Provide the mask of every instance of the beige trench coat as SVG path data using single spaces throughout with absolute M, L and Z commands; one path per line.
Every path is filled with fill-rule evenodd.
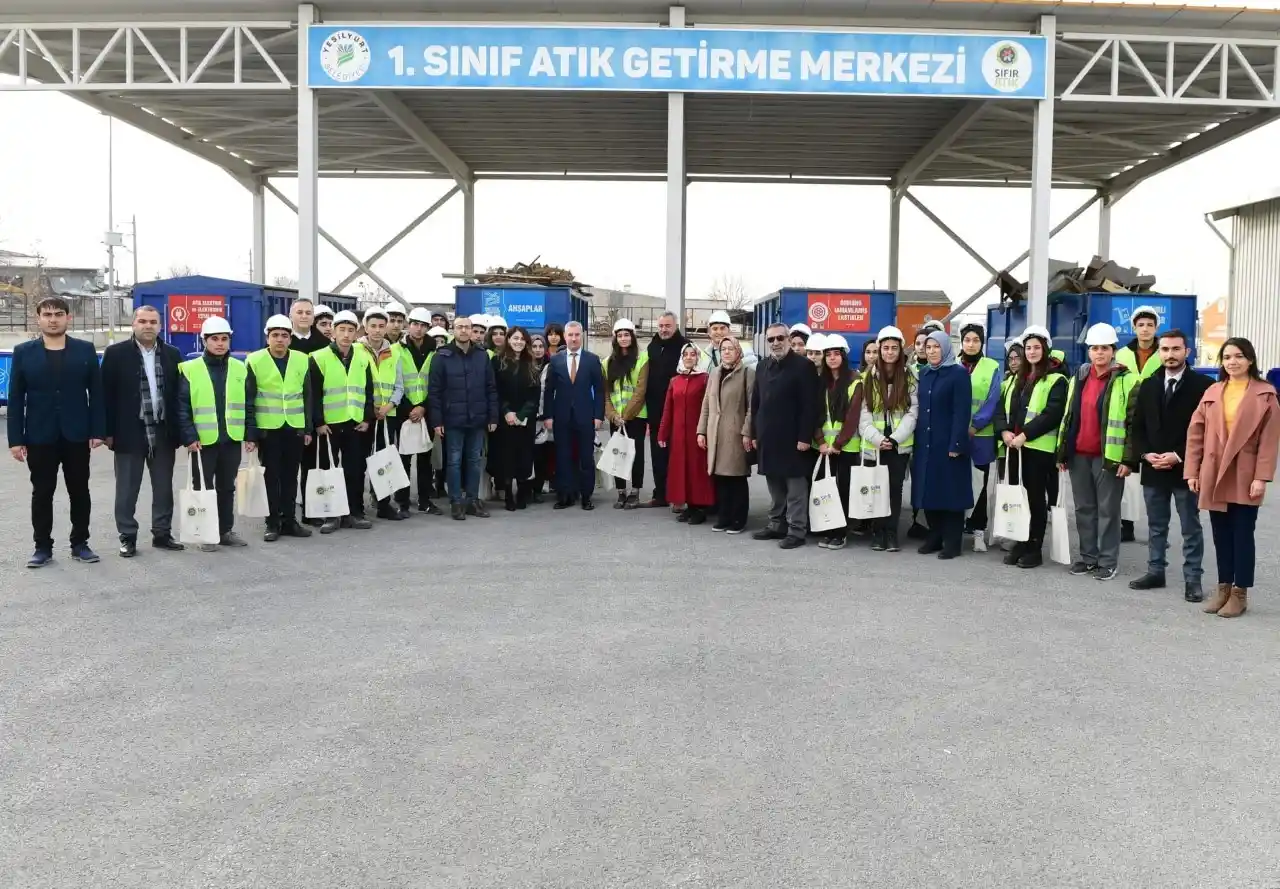
M 743 366 L 741 362 L 726 375 L 723 366 L 710 370 L 706 394 L 703 401 L 697 434 L 706 436 L 708 468 L 709 474 L 727 476 L 749 476 L 750 469 L 742 442 L 743 436 L 750 434 L 750 397 L 756 369 Z

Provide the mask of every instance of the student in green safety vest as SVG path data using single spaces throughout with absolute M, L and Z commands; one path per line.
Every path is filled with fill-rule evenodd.
M 1091 326 L 1085 334 L 1090 358 L 1070 379 L 1066 410 L 1059 433 L 1058 462 L 1070 472 L 1081 557 L 1070 566 L 1072 575 L 1090 575 L 1102 582 L 1116 577 L 1120 539 L 1120 518 L 1125 479 L 1135 467 L 1125 463 L 1126 436 L 1136 399 L 1130 398 L 1139 376 L 1114 360 L 1117 335 L 1112 325 L 1101 323 Z
M 635 509 L 639 507 L 639 494 L 644 482 L 644 445 L 648 416 L 645 400 L 648 377 L 648 353 L 638 346 L 635 324 L 629 319 L 621 318 L 613 326 L 612 353 L 603 363 L 606 392 L 605 405 L 605 416 L 614 431 L 623 430 L 635 444 L 635 455 L 630 479 L 615 478 L 615 488 L 619 494 L 614 509 Z
M 250 453 L 255 449 L 254 391 L 244 363 L 230 356 L 231 327 L 224 317 L 205 319 L 201 329 L 204 351 L 200 357 L 181 363 L 177 407 L 177 418 L 181 442 L 200 464 L 204 487 L 216 490 L 219 524 L 219 546 L 242 547 L 248 544 L 234 532 L 234 494 L 243 446 Z M 206 544 L 201 549 L 212 552 L 216 547 Z
M 862 463 L 878 462 L 888 468 L 890 487 L 890 517 L 876 520 L 876 528 L 871 548 L 875 551 L 900 551 L 898 532 L 904 482 L 911 459 L 918 408 L 916 378 L 908 368 L 903 331 L 891 326 L 881 329 L 877 337 L 879 352 L 875 366 L 865 375 L 859 430 L 863 442 Z
M 416 308 L 409 312 L 407 331 L 399 349 L 404 385 L 404 394 L 398 413 L 403 414 L 402 429 L 404 423 L 427 422 L 428 436 L 434 436 L 427 412 L 428 381 L 432 357 L 437 346 L 437 339 L 429 334 L 430 316 L 426 309 Z M 415 461 L 417 468 L 417 510 L 431 515 L 443 515 L 442 510 L 430 500 L 435 486 L 431 452 L 414 455 L 403 455 L 402 459 L 406 474 L 413 478 Z M 408 509 L 409 491 L 408 487 L 398 493 L 400 505 Z
M 340 460 L 346 484 L 349 516 L 325 519 L 320 534 L 330 534 L 342 528 L 369 529 L 373 525 L 365 516 L 363 496 L 368 445 L 366 436 L 374 418 L 374 383 L 369 350 L 353 343 L 359 322 L 353 312 L 345 310 L 337 313 L 334 319 L 334 342 L 327 348 L 311 354 L 312 425 L 315 431 L 320 467 L 327 468 L 329 446 Z
M 388 338 L 389 315 L 385 309 L 376 308 L 366 311 L 364 318 L 365 335 L 358 341 L 357 348 L 363 348 L 368 353 L 374 389 L 374 422 L 365 434 L 367 455 L 396 442 L 403 414 L 396 409 L 404 396 L 404 379 L 399 345 Z M 377 501 L 376 518 L 390 521 L 400 521 L 409 517 L 406 488 L 403 503 L 400 499 L 400 492 L 396 492 L 397 503 L 393 506 L 391 496 Z
M 996 458 L 996 434 L 993 422 L 1000 399 L 1002 378 L 998 362 L 984 355 L 985 329 L 978 323 L 968 323 L 961 328 L 961 349 L 959 365 L 969 373 L 971 393 L 970 454 L 974 467 L 982 473 L 983 485 L 965 525 L 965 533 L 972 535 L 974 552 L 986 552 L 985 533 L 988 521 L 987 506 L 987 481 L 990 468 Z
M 1137 375 L 1136 386 L 1159 371 L 1162 365 L 1158 350 L 1159 311 L 1154 307 L 1145 304 L 1134 309 L 1130 316 L 1130 323 L 1136 337 L 1117 351 L 1115 361 Z M 1121 530 L 1121 542 L 1133 542 L 1135 538 L 1134 521 L 1122 519 Z
M 265 522 L 264 542 L 275 542 L 281 535 L 300 538 L 309 538 L 313 532 L 297 523 L 295 502 L 300 468 L 307 446 L 311 444 L 310 386 L 307 377 L 311 364 L 308 353 L 291 348 L 293 336 L 290 317 L 275 314 L 266 323 L 267 347 L 252 353 L 246 359 L 250 387 L 255 393 L 253 399 L 257 448 L 262 463 L 270 513 Z
M 862 380 L 849 363 L 849 345 L 842 335 L 832 334 L 823 338 L 823 368 L 820 376 L 821 406 L 818 431 L 819 443 L 817 450 L 821 456 L 829 458 L 831 470 L 835 477 L 842 505 L 842 515 L 848 516 L 850 471 L 853 465 L 857 465 L 862 445 L 861 439 L 855 436 L 847 436 L 840 447 L 835 446 L 856 403 L 855 418 L 860 418 Z M 821 548 L 839 550 L 846 546 L 848 531 L 847 521 L 845 526 L 822 532 L 817 545 Z
M 1068 384 L 1061 363 L 1052 357 L 1050 350 L 1051 338 L 1047 329 L 1037 326 L 1028 327 L 1022 338 L 1024 357 L 999 402 L 993 424 L 1001 443 L 1001 450 L 1008 465 L 1009 484 L 1020 484 L 1026 489 L 1030 516 L 1030 531 L 1028 541 L 1016 543 L 1004 558 L 1004 564 L 1029 569 L 1043 565 L 1043 545 L 1048 519 L 1050 481 L 1056 478 L 1058 435 L 1066 408 Z

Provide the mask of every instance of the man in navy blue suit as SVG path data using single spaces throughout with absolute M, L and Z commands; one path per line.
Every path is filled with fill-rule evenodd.
M 53 501 L 60 467 L 69 496 L 71 525 L 70 546 L 73 560 L 91 563 L 100 560 L 88 545 L 91 504 L 89 488 L 90 451 L 103 443 L 105 424 L 98 360 L 92 343 L 66 336 L 70 321 L 70 305 L 60 297 L 45 297 L 36 306 L 41 338 L 19 344 L 13 351 L 8 398 L 8 438 L 11 454 L 18 461 L 27 463 L 33 488 L 31 506 L 35 551 L 28 563 L 29 568 L 42 568 L 52 560 Z
M 557 509 L 569 508 L 579 498 L 584 511 L 594 509 L 591 498 L 595 487 L 594 446 L 595 433 L 603 425 L 605 382 L 600 358 L 584 348 L 583 326 L 575 321 L 565 326 L 565 350 L 553 356 L 548 367 L 544 404 L 545 426 L 554 433 L 556 460 Z M 578 452 L 575 466 L 574 447 Z

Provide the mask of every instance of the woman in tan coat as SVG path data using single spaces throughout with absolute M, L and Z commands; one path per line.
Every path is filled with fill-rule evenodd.
M 711 370 L 697 431 L 698 445 L 707 452 L 708 470 L 715 484 L 718 515 L 713 530 L 739 534 L 746 528 L 749 504 L 748 478 L 752 461 L 744 445 L 744 438 L 749 436 L 750 422 L 749 405 L 755 370 L 744 365 L 742 347 L 736 339 L 729 337 L 721 342 L 720 364 Z
M 1195 412 L 1188 430 L 1184 476 L 1191 491 L 1199 496 L 1199 508 L 1209 511 L 1218 567 L 1218 587 L 1216 595 L 1203 611 L 1225 617 L 1238 617 L 1247 610 L 1247 591 L 1253 586 L 1255 565 L 1255 526 L 1267 485 L 1274 477 L 1280 440 L 1280 409 L 1275 388 L 1261 378 L 1253 345 L 1245 338 L 1229 338 L 1220 352 L 1220 363 L 1228 379 L 1208 388 Z

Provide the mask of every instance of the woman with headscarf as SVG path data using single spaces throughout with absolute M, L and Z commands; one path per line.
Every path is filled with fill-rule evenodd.
M 699 446 L 697 436 L 703 401 L 708 385 L 708 375 L 699 368 L 701 353 L 695 345 L 688 343 L 682 349 L 677 373 L 668 386 L 658 437 L 659 446 L 668 451 L 667 500 L 673 504 L 683 504 L 678 520 L 693 525 L 705 523 L 707 510 L 715 501 L 705 453 Z
M 911 470 L 913 507 L 926 511 L 929 533 L 917 552 L 936 555 L 941 559 L 952 559 L 960 556 L 965 512 L 973 506 L 970 451 L 971 389 L 968 373 L 957 362 L 950 336 L 942 331 L 932 331 L 927 336 L 923 351 L 926 362 L 919 372 L 918 391 L 919 412 Z
M 981 472 L 982 486 L 973 509 L 965 525 L 965 534 L 972 535 L 974 552 L 986 552 L 985 534 L 988 522 L 987 503 L 987 481 L 990 469 L 996 458 L 996 441 L 993 420 L 1001 395 L 1001 376 L 998 362 L 984 355 L 985 329 L 981 324 L 969 323 L 961 328 L 961 351 L 958 364 L 969 374 L 971 389 L 971 405 L 972 417 L 970 426 L 971 459 L 975 468 Z
M 714 483 L 717 520 L 712 530 L 740 535 L 747 525 L 749 501 L 748 481 L 754 456 L 744 449 L 743 439 L 750 436 L 750 398 L 755 376 L 755 368 L 746 366 L 741 345 L 738 340 L 730 336 L 720 342 L 720 363 L 710 371 L 698 425 L 697 445 L 705 450 L 707 467 Z
M 898 530 L 904 482 L 913 446 L 918 409 L 916 379 L 907 368 L 903 334 L 897 327 L 882 328 L 877 338 L 879 350 L 875 364 L 865 377 L 864 393 L 859 422 L 859 431 L 863 442 L 862 465 L 877 462 L 887 466 L 890 482 L 890 517 L 876 520 L 875 537 L 870 547 L 875 551 L 899 552 Z
M 634 460 L 630 479 L 614 478 L 618 498 L 614 509 L 636 509 L 639 505 L 639 495 L 643 484 L 645 464 L 643 446 L 645 439 L 648 414 L 646 406 L 646 394 L 649 370 L 648 352 L 639 347 L 634 323 L 629 319 L 621 318 L 613 326 L 612 354 L 602 363 L 605 380 L 605 415 L 613 430 L 622 430 L 634 444 Z

